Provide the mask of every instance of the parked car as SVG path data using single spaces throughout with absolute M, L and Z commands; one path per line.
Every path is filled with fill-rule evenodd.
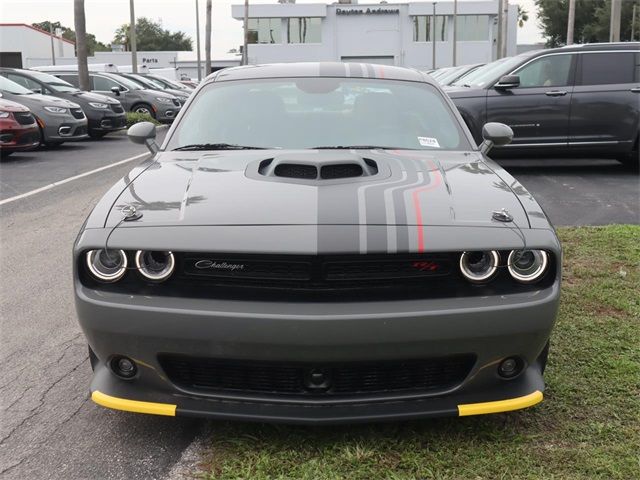
M 124 108 L 129 111 L 148 114 L 159 121 L 164 122 L 173 121 L 181 107 L 180 101 L 173 95 L 155 90 L 144 89 L 138 84 L 116 74 L 104 72 L 90 72 L 90 91 L 109 96 L 121 102 Z M 53 75 L 66 81 L 77 87 L 79 84 L 77 72 L 68 71 L 66 72 L 48 72 Z
M 37 147 L 40 143 L 40 131 L 35 119 L 27 107 L 0 97 L 0 157 L 3 158 L 15 152 L 29 150 Z
M 135 412 L 313 424 L 492 413 L 528 407 L 542 401 L 543 375 L 560 295 L 561 253 L 559 241 L 543 210 L 520 183 L 485 155 L 492 145 L 506 144 L 514 133 L 503 124 L 485 124 L 485 143 L 478 149 L 451 101 L 427 75 L 411 69 L 374 65 L 358 68 L 342 63 L 295 63 L 231 68 L 209 75 L 159 149 L 154 143 L 155 126 L 145 121 L 128 129 L 131 140 L 144 144 L 155 154 L 107 192 L 89 216 L 74 244 L 74 282 L 78 319 L 87 338 L 93 370 L 92 399 L 102 406 Z
M 151 79 L 161 83 L 167 88 L 171 89 L 182 90 L 187 93 L 191 94 L 195 88 L 189 86 L 174 80 L 169 79 L 157 74 L 151 73 L 146 74 L 141 74 L 144 76 Z
M 130 73 L 119 73 L 118 75 L 136 83 L 143 88 L 150 90 L 163 91 L 174 96 L 179 100 L 181 105 L 185 104 L 189 97 L 189 93 L 181 89 L 173 89 L 165 87 L 163 84 L 146 76 L 140 74 Z
M 124 109 L 118 101 L 104 95 L 81 91 L 70 83 L 47 73 L 35 71 L 18 69 L 0 68 L 0 75 L 9 79 L 36 93 L 40 93 L 66 99 L 79 104 L 87 117 L 88 123 L 88 134 L 93 138 L 101 138 L 106 134 L 126 128 L 126 118 Z
M 438 76 L 437 79 L 438 83 L 443 86 L 448 86 L 455 82 L 484 65 L 485 64 L 479 63 L 477 64 L 473 64 L 456 67 L 452 70 L 444 74 Z
M 191 80 L 185 80 L 181 79 L 180 82 L 181 83 L 184 85 L 193 89 L 196 89 L 198 85 L 198 82 Z
M 87 130 L 87 119 L 83 111 L 77 103 L 60 98 L 35 93 L 12 81 L 0 75 L 0 91 L 6 99 L 14 101 L 27 107 L 35 117 L 40 129 L 41 143 L 50 146 L 58 145 L 68 141 L 84 140 L 88 137 Z
M 486 122 L 502 122 L 514 129 L 515 139 L 510 145 L 494 149 L 491 155 L 515 157 L 527 155 L 539 157 L 573 156 L 583 158 L 614 158 L 637 169 L 640 161 L 638 149 L 640 124 L 640 43 L 627 43 L 588 44 L 531 52 L 508 58 L 486 65 L 459 80 L 446 90 L 455 103 L 476 140 L 481 141 L 482 125 Z

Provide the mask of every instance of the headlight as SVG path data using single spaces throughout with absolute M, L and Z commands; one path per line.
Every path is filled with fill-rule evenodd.
M 172 100 L 170 98 L 162 97 L 156 97 L 156 100 L 163 103 L 172 103 Z
M 6 111 L 0 111 L 0 118 L 8 118 L 10 115 L 10 113 Z
M 94 108 L 99 109 L 105 109 L 109 108 L 108 104 L 104 103 L 99 103 L 89 102 L 89 105 Z
M 52 113 L 55 113 L 62 114 L 67 112 L 67 109 L 62 107 L 52 106 L 45 106 L 44 109 Z
M 138 250 L 135 257 L 136 266 L 142 275 L 146 278 L 153 281 L 165 281 L 173 272 L 175 264 L 174 255 L 169 251 L 146 251 Z
M 126 272 L 128 262 L 126 254 L 123 250 L 108 250 L 100 249 L 87 252 L 86 257 L 86 264 L 91 274 L 97 279 L 104 282 L 114 282 L 123 277 Z
M 508 268 L 509 272 L 514 279 L 522 283 L 531 283 L 536 281 L 542 277 L 546 270 L 548 265 L 548 253 L 542 250 L 514 250 L 510 252 L 508 259 Z
M 464 277 L 471 282 L 476 283 L 481 283 L 487 281 L 496 273 L 499 262 L 499 255 L 497 251 L 490 251 L 463 252 L 460 258 L 460 270 Z

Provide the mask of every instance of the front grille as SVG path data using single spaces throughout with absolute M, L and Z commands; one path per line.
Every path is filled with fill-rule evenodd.
M 82 119 L 86 117 L 85 116 L 83 110 L 80 108 L 71 108 L 70 111 L 74 118 L 78 119 Z
M 22 135 L 18 138 L 17 144 L 20 145 L 24 145 L 33 144 L 39 141 L 40 139 L 40 134 L 37 130 L 36 132 L 33 132 Z
M 162 354 L 158 359 L 171 382 L 180 387 L 189 390 L 212 392 L 241 392 L 291 396 L 320 397 L 359 396 L 373 394 L 427 392 L 444 391 L 459 385 L 469 373 L 475 361 L 474 355 L 461 355 L 429 359 L 373 362 L 329 363 L 304 363 L 272 362 L 191 357 L 178 355 Z M 311 381 L 313 377 L 319 375 L 320 382 Z
M 110 107 L 113 112 L 118 113 L 124 113 L 124 111 L 123 107 L 119 104 L 110 104 Z
M 29 112 L 13 112 L 14 117 L 19 124 L 26 125 L 30 125 L 36 123 L 35 117 Z
M 77 127 L 74 131 L 73 136 L 78 136 L 87 134 L 88 129 L 87 128 L 86 126 L 79 126 L 81 127 Z

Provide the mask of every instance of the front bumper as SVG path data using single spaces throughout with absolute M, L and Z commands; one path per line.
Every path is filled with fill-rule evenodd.
M 88 123 L 86 118 L 82 119 L 75 119 L 69 115 L 68 118 L 60 119 L 45 119 L 45 126 L 43 129 L 43 142 L 55 142 L 78 141 L 88 138 Z
M 180 111 L 182 105 L 167 104 L 163 104 L 157 107 L 156 114 L 156 120 L 163 122 L 172 122 L 176 117 Z
M 97 358 L 91 389 L 94 401 L 107 407 L 137 412 L 231 419 L 313 424 L 404 419 L 420 417 L 490 413 L 528 407 L 541 401 L 544 384 L 540 359 L 554 323 L 558 305 L 559 285 L 557 280 L 551 287 L 538 291 L 491 298 L 487 297 L 352 303 L 297 304 L 155 297 L 142 298 L 93 290 L 76 283 L 76 305 L 80 323 Z M 346 362 L 433 358 L 459 354 L 473 354 L 476 360 L 471 370 L 461 383 L 444 391 L 383 394 L 366 394 L 340 399 L 318 396 L 299 398 L 245 392 L 221 393 L 189 389 L 173 384 L 157 358 L 162 353 L 256 361 L 327 362 Z M 115 354 L 128 356 L 137 363 L 138 373 L 132 380 L 119 379 L 111 371 L 107 362 Z M 497 366 L 503 359 L 515 355 L 524 360 L 525 370 L 513 380 L 498 377 Z
M 88 128 L 90 131 L 101 132 L 111 132 L 121 130 L 126 128 L 126 117 L 125 113 L 119 114 L 112 113 L 110 114 L 99 115 L 88 117 Z

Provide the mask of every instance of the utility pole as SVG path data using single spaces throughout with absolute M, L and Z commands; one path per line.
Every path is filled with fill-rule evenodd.
M 50 36 L 51 44 L 51 49 L 52 65 L 56 65 L 55 51 L 54 42 L 54 35 L 53 26 L 51 22 L 50 23 L 50 32 L 51 38 Z M 634 8 L 635 10 L 635 5 Z
M 508 29 L 508 24 L 509 0 L 503 0 L 502 3 L 503 10 L 502 13 L 502 35 L 501 40 L 502 38 L 501 51 L 501 58 L 507 57 Z
M 211 73 L 211 46 L 212 24 L 212 0 L 207 0 L 206 7 L 206 15 L 205 38 L 205 77 Z
M 244 15 L 243 24 L 244 38 L 243 45 L 242 58 L 241 65 L 248 65 L 248 20 L 249 0 L 244 0 Z
M 78 66 L 78 78 L 80 90 L 90 91 L 87 57 L 86 20 L 84 6 L 84 0 L 74 0 L 74 25 L 76 36 L 76 51 Z
M 452 62 L 452 66 L 457 66 L 457 0 L 454 0 L 453 5 L 453 26 L 452 30 L 453 36 L 453 47 Z
M 610 34 L 610 42 L 619 42 L 620 40 L 621 9 L 621 0 L 611 0 L 611 11 Z
M 568 20 L 567 25 L 567 34 L 566 45 L 572 45 L 574 42 L 574 36 L 575 14 L 575 0 L 569 0 Z
M 135 17 L 134 4 L 134 0 L 130 0 L 130 38 L 132 70 L 133 73 L 137 73 L 138 69 L 137 56 L 137 44 L 135 24 L 136 22 Z
M 502 47 L 502 38 L 503 34 L 502 30 L 503 26 L 502 19 L 502 11 L 503 13 L 502 4 L 503 0 L 498 0 L 498 15 L 497 22 L 496 51 L 496 55 L 497 59 L 501 59 Z
M 437 2 L 433 2 L 432 28 L 432 67 L 435 71 L 436 67 L 436 6 Z
M 197 59 L 198 81 L 202 80 L 201 61 L 200 37 L 199 11 L 198 0 L 195 0 L 196 20 L 196 32 L 197 54 Z

